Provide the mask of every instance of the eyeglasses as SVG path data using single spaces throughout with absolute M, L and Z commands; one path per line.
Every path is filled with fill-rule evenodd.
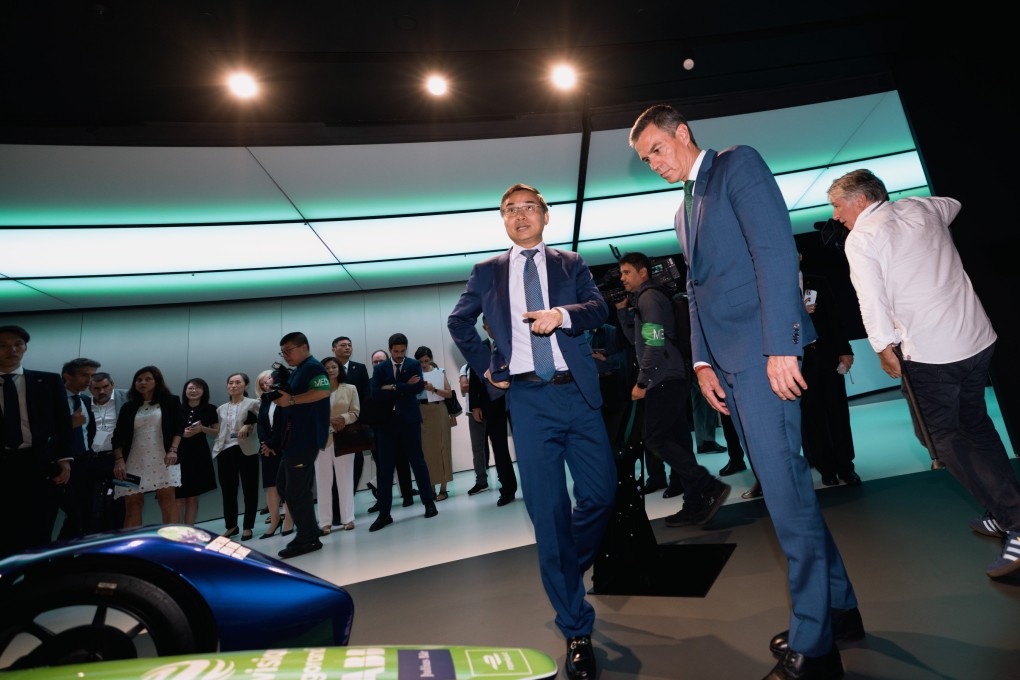
M 287 348 L 281 348 L 281 350 L 278 354 L 282 357 L 285 357 L 298 348 L 296 347 L 291 347 Z
M 501 214 L 505 217 L 512 217 L 523 213 L 529 215 L 533 214 L 541 210 L 541 206 L 534 203 L 527 203 L 520 206 L 511 206 L 501 209 Z

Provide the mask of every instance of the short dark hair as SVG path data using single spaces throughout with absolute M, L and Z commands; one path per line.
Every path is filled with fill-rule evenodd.
M 408 344 L 408 340 L 406 336 L 402 333 L 394 333 L 389 337 L 388 342 L 388 346 L 391 350 L 395 345 L 402 345 L 406 346 Z
M 137 370 L 134 375 L 131 382 L 131 386 L 128 391 L 128 400 L 135 401 L 141 400 L 141 394 L 135 389 L 135 382 L 140 375 L 146 372 L 152 373 L 156 384 L 153 393 L 153 401 L 157 401 L 166 396 L 170 395 L 170 392 L 166 385 L 163 375 L 159 368 L 153 365 L 147 365 Z M 169 414 L 164 414 L 165 418 Z
M 433 354 L 430 348 L 426 346 L 421 346 L 417 348 L 414 354 L 414 359 L 419 359 L 424 356 L 429 356 L 430 361 L 434 359 Z
M 248 375 L 243 372 L 238 371 L 228 374 L 227 381 L 229 382 L 230 378 L 234 376 L 240 376 L 245 384 L 245 388 L 243 391 L 243 396 L 248 397 L 247 387 L 250 383 L 250 379 Z
M 651 266 L 649 258 L 644 253 L 638 252 L 628 252 L 619 259 L 619 265 L 629 264 L 637 270 L 644 269 L 651 273 Z
M 111 375 L 107 372 L 97 372 L 92 378 L 92 383 L 104 380 L 109 380 L 111 383 L 111 385 L 115 384 L 113 379 Z
M 0 334 L 6 333 L 15 334 L 21 337 L 24 342 L 28 343 L 30 339 L 29 333 L 22 327 L 15 325 L 5 325 L 0 327 Z
M 76 375 L 81 368 L 93 368 L 97 369 L 102 365 L 97 361 L 82 357 L 78 357 L 65 363 L 62 368 L 62 375 Z
M 309 345 L 308 339 L 304 333 L 300 332 L 292 332 L 285 335 L 280 341 L 280 347 L 289 342 L 298 346 L 305 345 Z
M 331 346 L 335 348 L 338 343 L 343 340 L 345 340 L 350 341 L 353 346 L 353 341 L 347 336 L 339 336 L 332 341 Z
M 667 104 L 657 104 L 648 108 L 637 118 L 629 134 L 629 145 L 634 146 L 638 139 L 648 126 L 653 124 L 661 130 L 670 134 L 674 134 L 680 125 L 685 125 L 688 129 L 691 143 L 696 145 L 693 133 L 688 122 L 683 115 L 672 106 Z
M 534 194 L 542 208 L 543 213 L 547 213 L 549 208 L 545 198 L 543 196 L 535 187 L 522 183 L 518 183 L 509 187 L 503 194 L 500 201 L 500 208 L 502 209 L 503 204 L 510 195 L 518 191 L 527 191 Z
M 187 399 L 186 393 L 188 385 L 193 383 L 198 386 L 204 391 L 200 399 L 200 405 L 204 405 L 208 404 L 210 400 L 209 387 L 205 380 L 201 378 L 193 378 L 186 381 L 182 389 L 181 398 L 186 405 Z

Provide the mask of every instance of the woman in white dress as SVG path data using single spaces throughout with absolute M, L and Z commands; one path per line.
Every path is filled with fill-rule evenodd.
M 360 413 L 360 401 L 355 386 L 344 382 L 346 376 L 344 370 L 335 357 L 326 357 L 321 361 L 325 366 L 330 386 L 330 415 L 331 431 L 325 448 L 319 451 L 316 460 L 316 490 L 320 529 L 324 535 L 329 534 L 334 523 L 346 530 L 354 530 L 354 498 L 353 481 L 354 459 L 353 455 L 334 456 L 333 434 L 356 422 Z M 333 518 L 332 489 L 334 473 L 338 490 L 340 517 Z
M 258 438 L 255 433 L 260 401 L 246 395 L 250 379 L 245 373 L 240 372 L 229 375 L 226 386 L 229 400 L 217 408 L 220 427 L 212 452 L 216 460 L 220 486 L 223 496 L 224 521 L 226 529 L 223 535 L 229 538 L 235 536 L 241 531 L 241 541 L 252 539 L 258 508 L 259 495 L 258 491 L 260 463 Z M 240 484 L 244 502 L 243 531 L 238 528 L 238 508 L 237 493 Z
M 181 403 L 178 397 L 170 393 L 160 370 L 154 366 L 145 366 L 135 373 L 128 395 L 128 401 L 121 409 L 113 435 L 114 477 L 125 482 L 129 474 L 138 478 L 138 486 L 118 486 L 115 490 L 115 498 L 125 497 L 125 528 L 141 526 L 144 494 L 153 490 L 161 511 L 163 524 L 179 522 L 175 490 L 182 483 L 177 453 L 183 430 L 180 418 Z
M 435 492 L 435 501 L 442 501 L 448 498 L 447 483 L 453 481 L 451 431 L 452 420 L 445 402 L 453 393 L 444 371 L 433 363 L 432 351 L 427 346 L 421 346 L 416 350 L 414 358 L 420 362 L 426 387 L 418 397 L 422 416 L 422 444 L 431 482 L 439 485 L 439 490 Z

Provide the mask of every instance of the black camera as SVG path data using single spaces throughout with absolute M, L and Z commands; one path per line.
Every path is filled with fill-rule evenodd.
M 649 275 L 652 285 L 663 289 L 668 292 L 671 296 L 684 291 L 686 286 L 685 281 L 686 269 L 677 264 L 679 255 L 674 256 L 656 257 L 649 257 L 650 270 Z M 620 280 L 620 265 L 611 265 L 595 282 L 597 287 L 610 307 L 627 298 L 628 294 Z M 620 259 L 621 255 L 617 248 L 610 246 L 616 260 Z
M 273 382 L 269 391 L 265 392 L 261 395 L 261 399 L 265 402 L 272 402 L 277 400 L 284 394 L 289 394 L 289 380 L 292 371 L 286 366 L 277 361 L 272 364 L 272 375 Z
M 834 219 L 830 219 L 825 222 L 818 222 L 814 223 L 814 229 L 820 232 L 822 243 L 825 245 L 832 245 L 838 248 L 843 248 L 849 231 L 842 223 Z

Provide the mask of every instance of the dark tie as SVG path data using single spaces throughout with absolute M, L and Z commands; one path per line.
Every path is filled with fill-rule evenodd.
M 72 440 L 72 453 L 76 456 L 86 453 L 86 446 L 85 442 L 86 434 L 86 425 L 74 428 Z M 83 410 L 81 397 L 77 394 L 73 394 L 71 397 L 73 404 L 73 411 Z
M 4 397 L 3 432 L 3 447 L 10 449 L 17 449 L 23 441 L 21 426 L 21 411 L 15 381 L 15 374 L 4 374 L 3 393 Z
M 693 203 L 693 196 L 694 180 L 689 178 L 684 184 L 685 208 L 688 227 L 689 229 L 690 227 Z
M 402 361 L 401 363 L 395 363 L 394 366 L 394 371 L 395 379 L 399 379 L 399 377 L 402 365 Z
M 538 251 L 534 249 L 521 251 L 527 259 L 525 263 L 523 278 L 527 311 L 537 311 L 545 308 L 540 280 L 534 258 Z M 531 333 L 532 356 L 534 365 L 535 373 L 544 380 L 550 380 L 555 372 L 555 368 L 550 337 Z

